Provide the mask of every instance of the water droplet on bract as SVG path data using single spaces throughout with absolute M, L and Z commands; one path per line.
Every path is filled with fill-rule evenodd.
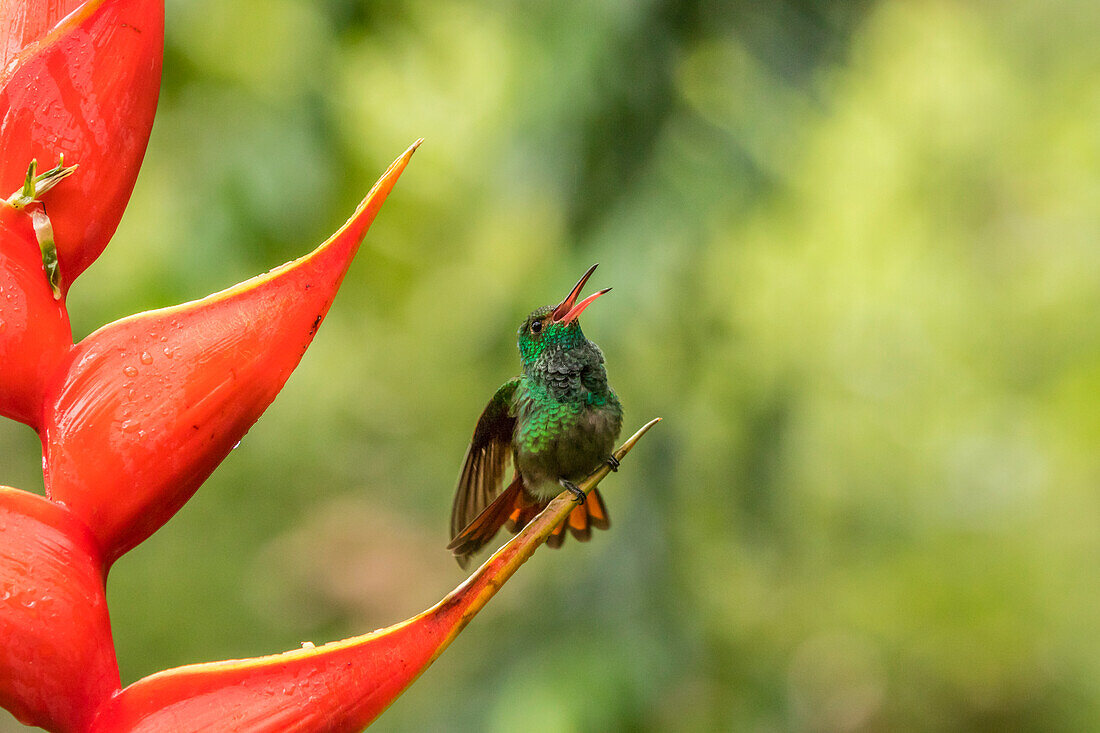
M 153 357 L 147 352 L 143 351 L 140 357 L 141 362 L 146 365 L 150 365 L 153 361 Z
M 128 366 L 123 369 L 123 373 L 128 377 L 136 377 L 138 373 L 137 367 L 132 366 Z
M 241 442 L 239 439 L 233 446 L 231 450 L 234 450 L 240 446 Z

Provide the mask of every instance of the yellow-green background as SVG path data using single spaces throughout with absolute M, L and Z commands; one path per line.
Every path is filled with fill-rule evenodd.
M 590 263 L 601 263 L 591 285 L 615 290 L 584 315 L 585 332 L 602 346 L 631 430 L 658 414 L 666 419 L 604 485 L 614 527 L 586 544 L 539 552 L 428 672 L 375 724 L 378 731 L 1085 731 L 1100 724 L 1100 4 L 1087 0 L 952 2 L 453 0 L 169 0 L 164 86 L 145 166 L 115 241 L 74 287 L 70 303 L 77 339 L 116 317 L 203 296 L 305 253 L 338 227 L 388 163 L 417 137 L 427 138 L 379 216 L 311 350 L 272 407 L 178 517 L 116 565 L 108 589 L 124 683 L 175 664 L 264 654 L 361 633 L 419 613 L 463 578 L 445 548 L 452 485 L 476 416 L 494 389 L 517 370 L 513 330 L 529 309 L 558 300 Z M 0 482 L 41 490 L 38 444 L 28 429 L 5 424 L 0 433 Z

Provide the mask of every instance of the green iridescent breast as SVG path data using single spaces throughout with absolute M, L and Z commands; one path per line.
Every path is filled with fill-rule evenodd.
M 609 388 L 604 394 L 580 393 L 577 399 L 563 401 L 556 398 L 551 390 L 524 377 L 521 382 L 515 403 L 517 423 L 513 446 L 518 470 L 523 474 L 527 488 L 537 494 L 541 487 L 548 496 L 559 492 L 558 479 L 580 480 L 610 455 L 621 428 L 622 410 L 617 398 Z

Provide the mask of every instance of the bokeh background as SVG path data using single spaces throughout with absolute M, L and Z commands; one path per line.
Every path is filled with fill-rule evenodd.
M 601 263 L 591 285 L 615 290 L 584 315 L 585 332 L 602 346 L 631 431 L 653 416 L 666 418 L 604 485 L 614 527 L 591 541 L 537 554 L 442 657 L 374 726 L 377 731 L 1085 731 L 1100 722 L 1100 126 L 1100 5 L 1084 0 L 917 1 L 579 0 L 169 0 L 164 88 L 145 166 L 117 238 L 71 292 L 70 305 L 77 338 L 128 313 L 197 298 L 301 255 L 336 230 L 387 164 L 418 136 L 427 138 L 381 213 L 314 344 L 274 405 L 177 518 L 115 565 L 108 588 L 124 683 L 172 665 L 269 653 L 394 624 L 430 605 L 464 577 L 444 549 L 452 486 L 474 421 L 494 388 L 517 371 L 514 328 L 532 307 L 557 301 L 590 263 Z M 37 439 L 25 427 L 0 426 L 3 482 L 42 490 Z

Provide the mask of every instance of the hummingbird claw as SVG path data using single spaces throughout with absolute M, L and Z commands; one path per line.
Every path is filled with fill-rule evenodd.
M 619 460 L 612 454 L 606 461 L 610 468 L 611 472 L 617 472 L 621 464 Z
M 573 483 L 565 479 L 560 479 L 559 484 L 574 495 L 574 501 L 579 504 L 584 504 L 587 498 L 586 494 Z

